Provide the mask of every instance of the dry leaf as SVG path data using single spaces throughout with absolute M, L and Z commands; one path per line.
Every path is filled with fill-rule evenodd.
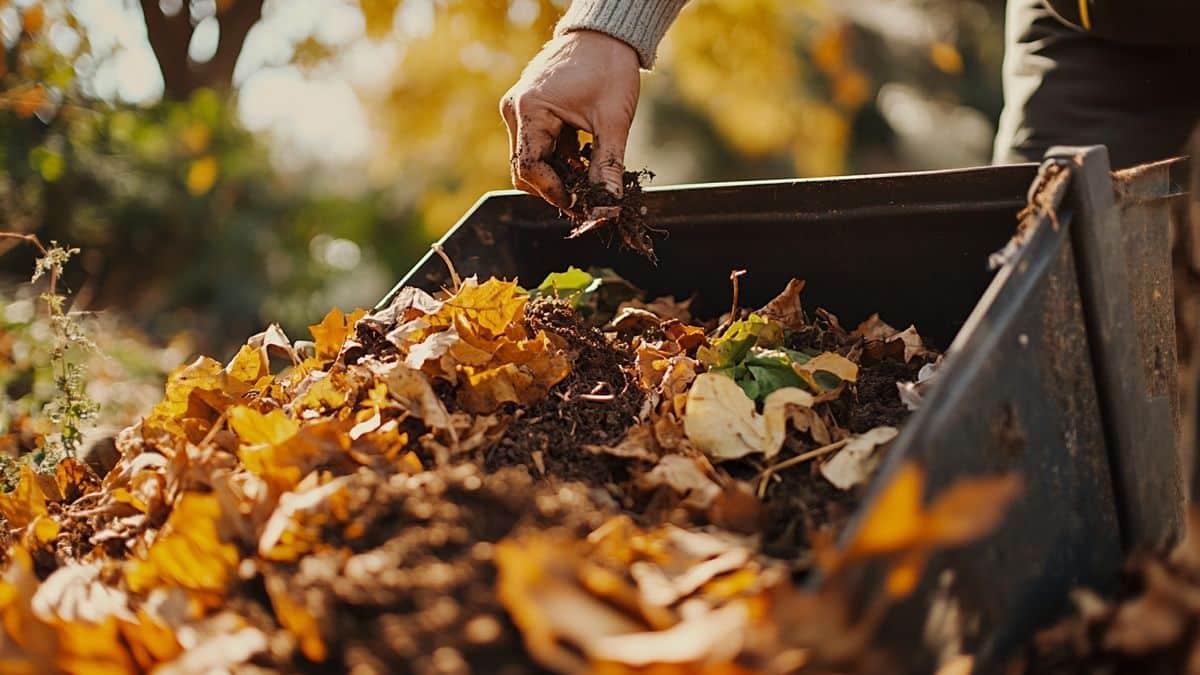
M 100 623 L 113 616 L 128 621 L 137 621 L 136 617 L 128 605 L 128 599 L 125 593 L 104 583 L 101 577 L 104 565 L 100 562 L 70 564 L 59 568 L 44 581 L 33 595 L 31 603 L 33 611 L 43 620 L 81 621 L 91 623 Z
M 186 589 L 221 596 L 226 590 L 239 560 L 237 548 L 232 544 L 224 541 L 219 530 L 221 515 L 219 502 L 216 495 L 186 492 L 174 507 L 169 519 L 143 559 L 130 561 L 125 570 L 125 581 L 134 593 L 145 593 L 161 585 L 175 585 Z
M 643 423 L 630 428 L 625 435 L 617 444 L 608 446 L 588 445 L 583 447 L 590 452 L 628 459 L 634 459 L 649 462 L 656 462 L 660 454 L 660 450 L 655 437 L 653 425 L 648 423 Z
M 638 476 L 637 483 L 640 488 L 648 491 L 663 487 L 667 487 L 685 499 L 686 504 L 702 510 L 711 506 L 722 495 L 722 488 L 707 472 L 700 459 L 681 455 L 672 454 L 662 457 L 652 470 Z
M 806 326 L 805 316 L 800 301 L 800 295 L 806 285 L 805 281 L 793 278 L 788 283 L 784 290 L 776 297 L 755 313 L 766 318 L 776 320 L 788 329 L 797 330 Z
M 319 324 L 308 326 L 315 343 L 316 358 L 320 361 L 328 361 L 336 358 L 347 338 L 352 334 L 354 325 L 365 316 L 366 311 L 361 309 L 356 310 L 347 316 L 339 308 L 333 308 Z
M 738 458 L 751 454 L 761 453 L 769 459 L 779 452 L 785 438 L 789 406 L 811 407 L 814 400 L 810 394 L 794 387 L 780 389 L 770 394 L 764 402 L 762 415 L 758 413 L 754 403 L 734 380 L 721 374 L 705 373 L 696 377 L 688 396 L 684 425 L 687 436 L 696 447 L 718 461 Z
M 844 447 L 820 466 L 821 473 L 831 483 L 842 490 L 847 490 L 855 486 L 866 483 L 870 478 L 879 464 L 878 448 L 890 442 L 898 436 L 899 430 L 893 427 L 884 426 L 875 428 L 865 433 L 852 437 Z
M 924 471 L 911 461 L 901 466 L 874 501 L 843 552 L 825 559 L 824 567 L 835 568 L 849 560 L 883 556 L 898 556 L 890 567 L 885 586 L 887 592 L 894 597 L 904 597 L 915 589 L 928 556 L 936 550 L 966 544 L 988 533 L 999 524 L 1009 505 L 1021 491 L 1021 480 L 1013 474 L 996 477 L 960 479 L 936 497 L 927 509 L 923 504 Z
M 32 467 L 28 462 L 21 462 L 19 472 L 19 479 L 17 485 L 11 492 L 0 494 L 0 513 L 4 516 L 10 528 L 23 528 L 31 523 L 38 517 L 47 514 L 46 497 Z

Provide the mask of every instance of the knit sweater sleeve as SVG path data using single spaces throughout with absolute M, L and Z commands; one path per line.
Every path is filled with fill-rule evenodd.
M 638 53 L 641 66 L 648 69 L 653 66 L 659 42 L 687 0 L 573 0 L 570 6 L 554 30 L 556 35 L 578 30 L 592 30 L 610 35 L 630 45 Z

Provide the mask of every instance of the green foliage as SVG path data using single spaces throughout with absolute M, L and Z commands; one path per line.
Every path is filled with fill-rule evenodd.
M 784 338 L 784 327 L 777 322 L 755 314 L 751 314 L 745 319 L 733 322 L 719 337 L 712 340 L 710 346 L 701 347 L 698 353 L 699 360 L 711 369 L 728 368 L 742 363 L 750 353 L 752 347 L 758 346 L 764 349 L 770 349 L 782 346 Z
M 59 293 L 58 280 L 62 277 L 64 266 L 79 250 L 60 246 L 54 241 L 46 249 L 36 238 L 27 238 L 38 250 L 40 255 L 35 262 L 31 283 L 36 283 L 45 276 L 47 280 L 47 290 L 39 296 L 44 308 L 52 336 L 45 362 L 52 374 L 54 387 L 53 394 L 41 409 L 33 412 L 48 421 L 52 429 L 42 436 L 41 445 L 32 453 L 31 460 L 40 468 L 51 468 L 63 458 L 76 455 L 83 438 L 83 425 L 96 416 L 100 406 L 86 394 L 82 367 L 72 359 L 72 352 L 95 350 L 95 346 L 72 315 L 65 310 L 67 297 Z M 7 477 L 11 472 L 10 466 L 3 472 Z
M 605 280 L 601 277 L 594 276 L 588 272 L 570 265 L 566 271 L 549 274 L 538 287 L 531 292 L 531 297 L 538 297 L 549 296 L 568 300 L 574 309 L 579 309 L 587 305 Z

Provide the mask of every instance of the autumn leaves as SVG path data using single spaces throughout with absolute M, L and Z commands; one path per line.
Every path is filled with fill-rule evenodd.
M 880 359 L 925 359 L 916 331 L 896 331 L 874 318 L 851 333 L 826 320 L 815 339 L 795 281 L 770 305 L 709 331 L 693 322 L 688 301 L 640 299 L 615 275 L 571 269 L 527 292 L 511 281 L 470 279 L 438 295 L 407 287 L 389 307 L 371 314 L 334 311 L 314 327 L 312 344 L 293 343 L 275 326 L 251 338 L 226 365 L 203 357 L 172 373 L 160 404 L 119 439 L 121 458 L 104 478 L 67 459 L 52 477 L 25 470 L 15 491 L 0 497 L 9 532 L 0 600 L 4 628 L 0 660 L 6 669 L 135 671 L 194 659 L 206 669 L 232 667 L 251 658 L 286 669 L 301 664 L 345 665 L 348 652 L 420 656 L 427 645 L 440 645 L 443 660 L 507 648 L 552 670 L 738 672 L 735 663 L 775 664 L 800 646 L 781 638 L 780 623 L 823 622 L 842 610 L 834 594 L 815 601 L 790 585 L 787 562 L 762 555 L 763 505 L 776 498 L 769 488 L 803 479 L 850 490 L 870 479 L 894 427 L 849 431 L 831 405 L 851 401 L 855 383 Z M 899 468 L 844 547 L 813 537 L 812 563 L 834 581 L 865 561 L 885 564 L 887 599 L 911 593 L 932 553 L 979 537 L 996 524 L 1019 487 L 1012 478 L 981 479 L 953 486 L 926 506 L 923 471 L 909 464 Z M 559 482 L 541 461 L 566 447 L 527 448 L 530 465 L 484 472 L 489 456 L 523 415 L 550 402 L 611 406 L 629 394 L 611 382 L 579 381 L 582 343 L 623 375 L 642 409 L 613 418 L 612 444 L 580 448 L 616 468 L 587 488 Z M 341 624 L 350 617 L 379 615 L 380 642 L 368 647 Z M 522 649 L 498 620 L 505 611 L 520 632 Z M 778 610 L 799 604 L 820 609 L 780 619 Z M 547 318 L 546 306 L 571 320 L 571 333 Z M 543 411 L 548 423 L 574 422 Z

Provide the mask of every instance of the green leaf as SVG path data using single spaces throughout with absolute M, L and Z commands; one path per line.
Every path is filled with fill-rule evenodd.
M 598 289 L 603 280 L 571 265 L 566 271 L 549 274 L 541 284 L 530 293 L 532 297 L 552 296 L 568 300 L 574 308 L 578 309 L 590 299 L 590 295 Z
M 775 321 L 752 314 L 746 319 L 734 322 L 721 336 L 713 340 L 710 347 L 702 347 L 698 352 L 699 360 L 710 368 L 721 368 L 739 364 L 749 355 L 752 347 L 773 348 L 781 346 L 784 338 L 784 330 L 782 325 Z

